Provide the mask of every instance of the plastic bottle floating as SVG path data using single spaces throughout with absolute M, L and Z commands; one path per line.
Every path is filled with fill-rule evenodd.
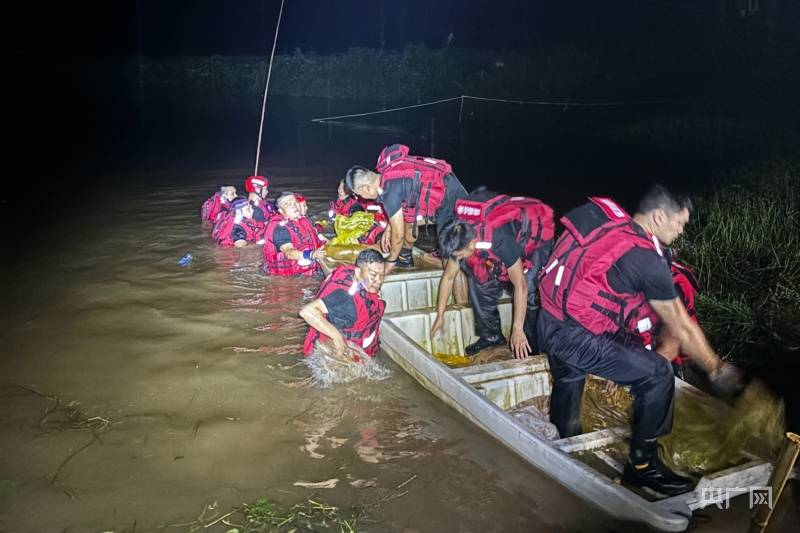
M 180 258 L 176 263 L 182 267 L 185 267 L 191 264 L 193 259 L 193 255 L 190 253 L 186 253 L 185 255 Z

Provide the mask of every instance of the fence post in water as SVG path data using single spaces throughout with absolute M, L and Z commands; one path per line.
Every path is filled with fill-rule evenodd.
M 788 431 L 779 455 L 776 461 L 770 478 L 769 485 L 771 492 L 771 502 L 759 503 L 755 508 L 748 533 L 762 533 L 766 528 L 772 513 L 779 500 L 780 496 L 791 473 L 800 452 L 800 436 Z

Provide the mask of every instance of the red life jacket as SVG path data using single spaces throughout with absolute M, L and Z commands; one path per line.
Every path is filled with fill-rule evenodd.
M 457 217 L 474 225 L 477 231 L 478 240 L 474 254 L 465 260 L 478 283 L 486 283 L 493 275 L 502 281 L 509 281 L 507 268 L 491 248 L 493 232 L 504 225 L 513 222 L 518 222 L 520 227 L 516 235 L 516 241 L 522 245 L 523 250 L 522 254 L 523 268 L 530 269 L 533 265 L 530 259 L 534 251 L 554 237 L 553 209 L 537 199 L 525 197 L 510 197 L 506 195 L 497 195 L 485 201 L 462 199 L 456 202 L 455 212 Z
M 406 145 L 395 144 L 384 148 L 379 156 L 376 166 L 376 171 L 381 174 L 381 188 L 385 188 L 386 183 L 395 179 L 413 179 L 413 185 L 411 191 L 404 202 L 404 221 L 409 222 L 415 222 L 422 217 L 427 219 L 433 218 L 443 201 L 446 189 L 444 178 L 453 172 L 450 164 L 443 160 L 409 155 L 409 149 Z
M 379 242 L 383 233 L 388 225 L 388 218 L 382 205 L 372 200 L 364 199 L 359 197 L 358 202 L 364 210 L 364 211 L 373 215 L 374 224 L 369 231 L 358 239 L 361 244 L 375 244 Z
M 610 286 L 607 275 L 617 260 L 633 248 L 643 248 L 663 255 L 660 244 L 654 236 L 643 234 L 630 217 L 618 204 L 607 198 L 590 197 L 590 202 L 601 209 L 605 220 L 598 224 L 585 220 L 571 220 L 568 215 L 560 219 L 566 229 L 559 238 L 547 265 L 540 273 L 540 294 L 542 308 L 559 321 L 570 318 L 595 335 L 607 333 L 614 334 L 621 331 L 628 333 L 643 333 L 655 327 L 654 318 L 648 314 L 650 308 L 643 293 L 631 294 L 617 292 Z M 579 218 L 580 212 L 572 214 Z
M 246 235 L 244 240 L 248 242 L 255 242 L 260 239 L 264 231 L 264 225 L 251 218 L 243 217 L 239 224 L 235 224 L 235 214 L 230 212 L 224 212 L 214 225 L 212 232 L 212 236 L 220 246 L 229 247 L 234 245 L 233 234 L 234 228 L 238 226 L 245 230 Z
M 375 201 L 358 197 L 358 202 L 365 211 L 372 214 L 375 222 L 379 224 L 384 223 L 388 223 L 388 218 L 382 204 L 378 203 Z M 386 224 L 382 224 L 382 228 L 386 226 Z
M 350 195 L 343 200 L 337 197 L 337 198 L 329 203 L 328 217 L 335 220 L 336 215 L 340 215 L 348 217 L 352 215 L 351 211 L 355 205 L 359 204 L 358 198 L 352 195 Z
M 379 243 L 386 228 L 387 223 L 384 222 L 383 224 L 374 224 L 370 230 L 362 236 L 358 238 L 359 243 L 364 244 L 375 244 Z
M 256 212 L 260 212 L 261 216 L 264 220 L 264 224 L 276 213 L 276 209 L 273 203 L 265 199 L 258 199 L 256 200 L 249 200 L 249 202 L 255 213 Z
M 217 217 L 223 207 L 221 193 L 217 192 L 206 200 L 202 205 L 201 210 L 201 220 L 203 221 L 216 222 Z
M 297 261 L 288 259 L 274 244 L 274 232 L 279 225 L 286 228 L 290 236 L 293 248 L 298 251 L 311 250 L 316 250 L 322 247 L 323 243 L 319 238 L 311 221 L 306 217 L 302 217 L 295 221 L 290 221 L 280 214 L 276 214 L 267 223 L 264 234 L 265 242 L 263 247 L 264 267 L 265 273 L 269 275 L 288 276 L 296 276 L 300 275 L 311 276 L 319 271 L 319 264 L 313 258 L 308 265 L 302 265 Z
M 379 347 L 379 329 L 386 303 L 376 294 L 370 293 L 363 289 L 359 288 L 353 277 L 356 267 L 352 265 L 344 265 L 337 268 L 323 281 L 317 294 L 317 298 L 323 298 L 337 290 L 343 290 L 352 296 L 356 311 L 356 320 L 350 328 L 339 330 L 346 339 L 363 348 L 368 355 L 375 356 Z M 314 328 L 310 328 L 304 342 L 304 355 L 311 354 L 316 339 L 325 340 L 329 338 Z M 329 313 L 335 313 L 334 309 L 328 309 Z
M 690 317 L 694 322 L 699 324 L 695 304 L 696 296 L 700 289 L 699 281 L 697 279 L 692 268 L 673 259 L 670 263 L 670 268 L 673 280 L 679 296 L 684 304 Z M 654 339 L 657 332 L 653 330 L 649 330 L 638 335 L 641 339 L 644 346 L 649 349 L 653 349 Z M 653 309 L 648 305 L 642 307 L 639 313 L 639 319 L 648 318 L 655 324 L 659 320 L 657 315 Z M 691 358 L 684 354 L 678 354 L 671 362 L 681 365 Z
M 694 322 L 699 324 L 696 308 L 696 297 L 701 288 L 693 269 L 690 267 L 673 259 L 670 264 L 674 283 L 690 317 Z M 673 361 L 677 364 L 682 364 L 688 360 L 689 356 L 680 353 Z
M 358 241 L 363 244 L 374 244 L 378 242 L 385 229 L 388 225 L 388 219 L 382 205 L 372 200 L 365 199 L 350 195 L 344 201 L 338 198 L 329 204 L 329 218 L 334 219 L 338 215 L 349 217 L 353 214 L 351 211 L 355 205 L 359 205 L 363 211 L 373 214 L 374 225 L 367 233 L 358 238 Z

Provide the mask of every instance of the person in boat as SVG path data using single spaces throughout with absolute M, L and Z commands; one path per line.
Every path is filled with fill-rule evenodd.
M 325 257 L 325 252 L 322 248 L 324 244 L 323 238 L 316 231 L 312 222 L 306 217 L 301 214 L 301 206 L 293 192 L 284 192 L 276 199 L 277 214 L 270 218 L 264 233 L 264 245 L 263 249 L 264 265 L 264 272 L 269 275 L 290 276 L 311 276 L 319 273 L 320 269 L 316 260 Z
M 658 324 L 676 339 L 682 351 L 707 373 L 716 393 L 731 394 L 741 388 L 742 376 L 736 367 L 721 361 L 710 345 L 701 329 L 689 316 L 676 291 L 662 245 L 670 245 L 682 233 L 693 206 L 688 198 L 676 196 L 657 184 L 642 197 L 636 214 L 631 218 L 620 205 L 608 198 L 592 197 L 587 203 L 568 212 L 561 220 L 565 228 L 540 275 L 539 291 L 542 311 L 539 316 L 538 335 L 541 348 L 547 353 L 553 380 L 549 415 L 563 438 L 581 434 L 580 410 L 585 378 L 590 373 L 630 388 L 634 399 L 631 442 L 622 480 L 636 486 L 644 486 L 666 495 L 675 495 L 691 490 L 691 480 L 670 470 L 659 458 L 657 439 L 672 430 L 675 386 L 672 367 L 668 358 L 642 345 L 640 335 Z
M 334 269 L 321 285 L 316 298 L 301 309 L 299 314 L 310 326 L 304 344 L 304 355 L 311 355 L 316 342 L 332 342 L 334 354 L 339 358 L 358 359 L 362 353 L 374 358 L 379 347 L 379 328 L 386 304 L 379 295 L 384 278 L 384 257 L 375 250 L 363 250 L 358 255 L 354 265 L 343 265 Z
M 696 372 L 690 356 L 681 352 L 679 340 L 670 334 L 669 330 L 661 327 L 655 327 L 650 330 L 640 334 L 642 342 L 648 349 L 654 349 L 660 354 L 672 362 L 674 374 L 679 378 L 698 386 L 704 386 L 702 379 Z M 672 277 L 676 292 L 684 306 L 690 319 L 699 325 L 699 321 L 696 308 L 696 297 L 700 290 L 700 285 L 693 268 L 677 259 L 673 250 L 665 246 L 663 249 L 669 264 Z M 658 323 L 656 318 L 653 323 Z
M 232 186 L 222 186 L 219 191 L 206 200 L 201 207 L 201 218 L 203 222 L 210 222 L 214 224 L 221 212 L 228 211 L 230 203 L 237 197 L 236 188 Z
M 249 201 L 244 198 L 236 198 L 230 205 L 230 209 L 219 216 L 212 231 L 212 236 L 221 247 L 242 247 L 250 243 L 263 242 L 264 225 L 253 218 L 253 209 Z
M 445 309 L 452 292 L 453 282 L 461 269 L 467 273 L 470 298 L 478 340 L 465 348 L 466 355 L 471 356 L 488 347 L 507 344 L 502 332 L 497 303 L 504 287 L 510 284 L 513 289 L 513 314 L 509 345 L 516 358 L 525 358 L 531 353 L 538 353 L 535 333 L 538 310 L 538 273 L 551 253 L 554 235 L 553 209 L 536 198 L 500 196 L 481 187 L 464 200 L 457 200 L 455 210 L 456 218 L 443 228 L 439 236 L 439 245 L 443 255 L 447 260 L 438 288 L 437 317 L 431 329 L 432 337 L 442 328 Z
M 370 200 L 375 200 L 382 205 L 389 220 L 390 233 L 388 246 L 387 273 L 397 266 L 405 268 L 413 268 L 412 248 L 417 236 L 417 226 L 435 222 L 438 232 L 453 219 L 455 202 L 466 197 L 468 193 L 453 172 L 450 164 L 443 160 L 409 155 L 408 146 L 396 144 L 384 148 L 381 152 L 374 172 L 360 166 L 350 167 L 345 178 L 347 187 L 360 197 Z
M 343 178 L 339 183 L 337 190 L 337 198 L 329 203 L 328 217 L 333 221 L 339 216 L 350 217 L 359 212 L 370 212 L 373 216 L 373 226 L 364 234 L 358 238 L 359 243 L 366 245 L 375 250 L 382 251 L 388 248 L 389 227 L 388 220 L 382 205 L 372 200 L 361 198 L 350 191 Z
M 245 182 L 245 187 L 248 193 L 248 199 L 253 210 L 253 218 L 258 222 L 265 224 L 276 211 L 274 204 L 267 200 L 269 189 L 269 182 L 267 178 L 263 176 L 249 176 Z

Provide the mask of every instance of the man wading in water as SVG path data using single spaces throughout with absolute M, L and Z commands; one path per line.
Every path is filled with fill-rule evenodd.
M 361 354 L 374 357 L 379 347 L 379 328 L 386 304 L 379 295 L 384 278 L 384 258 L 376 250 L 363 250 L 357 257 L 355 265 L 343 265 L 338 267 L 323 281 L 316 299 L 303 307 L 298 314 L 311 326 L 304 342 L 304 355 L 310 355 L 318 342 L 329 342 L 333 344 L 334 355 L 339 359 L 359 360 Z

